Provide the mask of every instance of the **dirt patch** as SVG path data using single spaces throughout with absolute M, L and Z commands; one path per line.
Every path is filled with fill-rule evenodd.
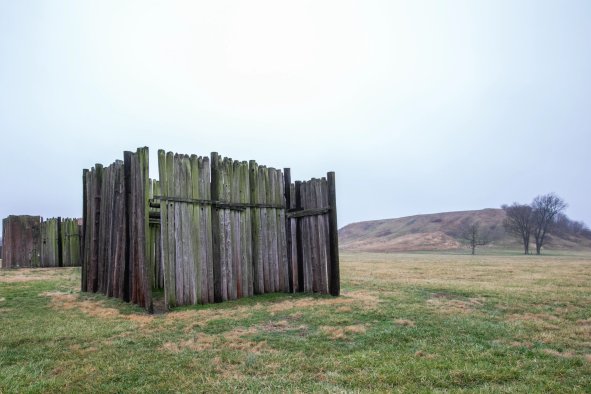
M 414 321 L 405 319 L 398 319 L 393 322 L 397 325 L 405 327 L 415 327 L 416 325 Z
M 365 325 L 351 325 L 349 326 L 342 327 L 320 326 L 319 328 L 322 332 L 333 339 L 346 339 L 349 334 L 363 334 L 367 331 Z

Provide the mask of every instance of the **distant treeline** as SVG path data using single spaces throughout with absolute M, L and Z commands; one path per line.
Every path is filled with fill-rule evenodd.
M 563 237 L 568 236 L 572 236 L 583 237 L 591 239 L 591 229 L 582 221 L 578 221 L 570 219 L 567 215 L 560 213 L 562 214 L 558 214 L 550 231 L 551 234 Z

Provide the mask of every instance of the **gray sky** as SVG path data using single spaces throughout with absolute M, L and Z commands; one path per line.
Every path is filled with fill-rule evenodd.
M 537 194 L 556 192 L 569 203 L 568 216 L 591 225 L 591 109 L 591 2 L 587 0 L 395 1 L 52 1 L 0 1 L 0 183 L 0 217 L 16 214 L 77 217 L 81 215 L 81 169 L 122 158 L 122 151 L 146 145 L 151 148 L 151 176 L 157 177 L 156 150 L 162 148 L 182 153 L 209 154 L 212 150 L 239 160 L 256 159 L 260 164 L 292 168 L 293 178 L 305 179 L 336 170 L 340 226 L 357 221 L 448 211 L 499 207 L 502 203 L 529 202 Z

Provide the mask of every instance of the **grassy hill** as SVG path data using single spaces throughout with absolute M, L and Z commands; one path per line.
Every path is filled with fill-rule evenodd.
M 451 212 L 411 216 L 401 218 L 370 221 L 355 223 L 343 227 L 339 232 L 339 242 L 342 250 L 373 252 L 429 251 L 442 250 L 457 250 L 464 247 L 462 236 L 462 227 L 467 223 L 478 222 L 490 243 L 484 248 L 495 249 L 520 249 L 521 245 L 515 239 L 505 232 L 503 225 L 505 214 L 502 209 L 484 209 L 482 210 Z M 579 236 L 557 235 L 550 235 L 544 249 L 569 250 L 581 250 L 591 248 L 591 239 Z

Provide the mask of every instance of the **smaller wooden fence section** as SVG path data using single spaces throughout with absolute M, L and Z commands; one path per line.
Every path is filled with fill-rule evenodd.
M 81 243 L 80 226 L 77 219 L 61 218 L 52 218 L 44 220 L 38 216 L 9 216 L 4 222 L 3 231 L 8 242 L 6 250 L 7 257 L 3 262 L 4 268 L 29 267 L 68 267 L 81 265 Z
M 290 183 L 290 179 L 286 180 L 290 186 L 290 191 L 287 197 L 289 209 L 288 236 L 290 240 L 288 250 L 292 264 L 293 288 L 301 292 L 318 292 L 324 294 L 338 295 L 340 291 L 340 278 L 338 254 L 338 236 L 336 204 L 335 176 L 333 172 L 329 172 L 326 178 L 315 179 L 305 182 Z
M 31 216 L 23 215 L 19 216 L 11 215 L 3 219 L 3 240 L 2 263 L 3 268 L 36 267 L 40 267 L 40 240 L 41 216 Z
M 41 224 L 41 267 L 69 267 L 81 265 L 81 227 L 78 223 L 78 219 L 61 218 L 61 217 L 44 220 Z

